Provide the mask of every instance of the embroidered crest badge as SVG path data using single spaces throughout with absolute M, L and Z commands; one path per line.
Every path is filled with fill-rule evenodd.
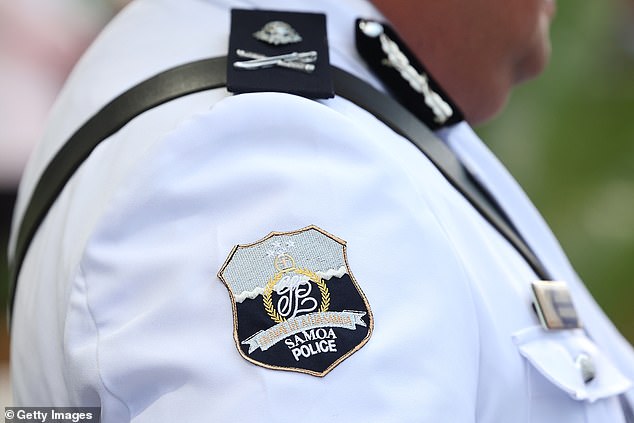
M 369 340 L 373 327 L 372 313 L 365 297 L 349 269 L 346 253 L 346 242 L 315 226 L 310 226 L 294 232 L 273 232 L 255 243 L 235 246 L 218 275 L 228 289 L 232 300 L 234 327 L 234 337 L 238 351 L 246 360 L 266 368 L 299 372 L 323 377 L 345 359 L 358 350 Z

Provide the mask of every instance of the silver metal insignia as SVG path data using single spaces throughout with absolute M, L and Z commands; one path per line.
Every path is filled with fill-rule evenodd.
M 565 282 L 559 281 L 533 281 L 532 286 L 535 307 L 542 326 L 547 330 L 575 329 L 583 327 L 581 323 L 571 298 L 570 292 Z
M 268 23 L 260 30 L 254 33 L 253 36 L 257 39 L 273 45 L 282 45 L 296 43 L 302 41 L 302 38 L 296 30 L 292 26 L 285 22 L 281 21 L 273 21 Z
M 368 37 L 375 38 L 381 35 L 384 31 L 383 27 L 380 23 L 373 21 L 362 21 L 358 24 L 360 28 Z
M 234 62 L 233 66 L 240 69 L 253 70 L 277 66 L 309 73 L 313 72 L 315 68 L 314 62 L 316 62 L 318 56 L 316 51 L 300 52 L 295 52 L 273 56 L 269 56 L 237 48 L 236 53 L 239 57 L 251 59 L 252 60 Z

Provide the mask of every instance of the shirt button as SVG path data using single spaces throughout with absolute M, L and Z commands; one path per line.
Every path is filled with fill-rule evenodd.
M 596 374 L 596 370 L 595 366 L 591 357 L 584 353 L 578 355 L 575 361 L 575 363 L 579 370 L 583 379 L 586 384 L 590 382 L 595 378 Z

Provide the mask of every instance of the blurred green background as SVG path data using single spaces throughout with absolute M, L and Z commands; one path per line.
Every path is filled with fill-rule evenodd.
M 558 4 L 558 13 L 552 30 L 553 56 L 550 66 L 541 77 L 518 88 L 505 111 L 489 124 L 477 130 L 521 183 L 553 229 L 580 275 L 604 309 L 627 338 L 634 344 L 634 128 L 634 0 L 607 0 L 595 1 L 561 0 Z M 2 204 L 0 234 L 0 301 L 6 305 L 7 280 L 6 261 L 6 213 L 13 197 L 1 194 Z M 0 310 L 0 320 L 4 318 L 4 310 Z M 6 326 L 0 321 L 0 332 Z
M 503 113 L 484 127 L 478 128 L 478 132 L 519 181 L 552 228 L 579 274 L 600 304 L 630 342 L 634 343 L 634 10 L 633 0 L 613 0 L 591 1 L 563 0 L 558 2 L 558 12 L 552 28 L 553 54 L 549 67 L 541 77 L 517 88 Z

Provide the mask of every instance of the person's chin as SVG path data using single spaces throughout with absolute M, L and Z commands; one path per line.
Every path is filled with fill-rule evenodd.
M 551 52 L 551 46 L 549 37 L 546 34 L 542 39 L 531 51 L 515 64 L 514 79 L 514 84 L 518 84 L 534 78 L 540 75 L 546 68 L 550 60 Z
M 488 89 L 484 91 L 480 95 L 473 97 L 478 99 L 477 103 L 464 106 L 463 112 L 467 121 L 474 126 L 479 125 L 491 120 L 503 111 L 508 101 L 513 85 L 509 80 L 502 77 L 499 78 L 487 85 Z

